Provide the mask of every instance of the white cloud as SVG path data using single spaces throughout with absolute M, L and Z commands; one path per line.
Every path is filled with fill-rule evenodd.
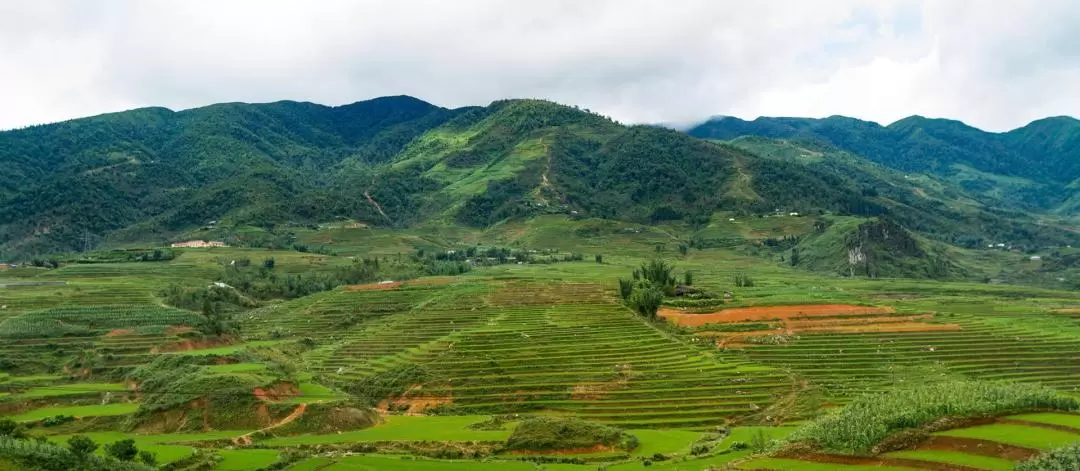
M 1069 0 L 975 2 L 971 0 L 833 0 L 823 2 L 772 0 L 748 2 L 696 0 L 555 0 L 542 2 L 399 0 L 293 2 L 282 0 L 214 1 L 110 0 L 88 4 L 74 1 L 28 0 L 0 4 L 0 129 L 140 106 L 194 107 L 222 101 L 268 101 L 291 99 L 340 104 L 383 95 L 408 94 L 445 106 L 479 105 L 504 97 L 542 97 L 590 108 L 629 122 L 683 122 L 715 114 L 822 116 L 840 114 L 887 122 L 912 114 L 952 117 L 989 129 L 1006 129 L 1047 114 L 1080 114 L 1080 43 L 1071 39 L 1080 22 L 1080 3 Z

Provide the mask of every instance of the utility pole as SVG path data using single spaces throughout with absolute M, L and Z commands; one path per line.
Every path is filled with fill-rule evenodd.
M 91 247 L 91 235 L 88 231 L 84 231 L 83 244 L 83 252 L 89 252 Z

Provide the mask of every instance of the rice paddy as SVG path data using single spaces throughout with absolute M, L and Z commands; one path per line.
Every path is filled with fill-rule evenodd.
M 191 339 L 199 314 L 163 307 L 157 293 L 171 283 L 197 287 L 213 280 L 222 259 L 272 257 L 289 273 L 348 264 L 348 257 L 236 248 L 187 250 L 175 260 L 160 263 L 71 265 L 33 277 L 63 283 L 0 289 L 0 322 L 7 324 L 0 352 L 0 413 L 59 443 L 76 430 L 104 444 L 128 436 L 166 463 L 193 458 L 196 449 L 216 456 L 216 469 L 253 469 L 269 466 L 298 451 L 305 456 L 283 469 L 474 469 L 627 470 L 634 469 L 681 470 L 728 466 L 739 469 L 935 469 L 938 465 L 997 470 L 1042 451 L 1080 440 L 1080 415 L 1034 411 L 995 418 L 991 422 L 935 432 L 907 448 L 858 459 L 812 456 L 766 456 L 764 444 L 792 432 L 794 425 L 865 395 L 908 384 L 955 379 L 1002 380 L 1045 385 L 1063 393 L 1080 392 L 1080 319 L 1062 310 L 1080 308 L 1080 297 L 1070 292 L 1001 285 L 831 278 L 774 265 L 723 248 L 664 255 L 681 270 L 690 270 L 701 289 L 731 296 L 704 306 L 666 305 L 659 321 L 646 321 L 619 303 L 615 280 L 654 253 L 663 231 L 618 232 L 602 240 L 560 239 L 547 226 L 513 225 L 470 236 L 544 243 L 561 250 L 584 247 L 605 255 L 603 264 L 592 260 L 548 265 L 498 265 L 460 275 L 348 286 L 292 300 L 274 300 L 239 315 L 242 336 L 228 342 L 200 343 Z M 257 417 L 260 426 L 168 429 L 183 421 L 163 414 L 157 422 L 138 415 L 144 395 L 124 379 L 134 368 L 165 356 L 194 362 L 210 377 L 243 376 L 271 387 L 285 380 L 289 393 L 259 399 L 259 408 L 218 412 Z M 627 430 L 638 438 L 638 448 L 628 452 L 595 451 L 541 456 L 567 462 L 535 464 L 497 450 L 523 416 L 574 417 Z M 347 408 L 373 406 L 382 419 L 375 426 L 329 432 L 316 427 L 280 424 L 289 413 L 314 405 Z M 334 241 L 352 241 L 339 253 L 393 255 L 405 247 L 432 247 L 435 236 L 377 234 L 366 239 L 340 227 L 332 230 Z M 360 385 L 400 376 L 409 380 L 368 404 Z M 45 426 L 41 422 L 55 416 L 75 416 L 75 425 Z M 752 274 L 754 287 L 732 287 L 733 274 Z M 199 423 L 202 409 L 193 405 L 187 420 Z M 322 235 L 301 232 L 300 239 L 317 240 Z M 339 456 L 355 448 L 366 455 Z

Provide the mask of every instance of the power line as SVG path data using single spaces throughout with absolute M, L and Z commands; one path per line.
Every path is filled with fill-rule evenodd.
M 157 391 L 135 390 L 104 390 L 93 388 L 85 388 L 54 386 L 42 386 L 30 388 L 36 390 L 70 391 L 84 393 L 146 394 L 169 394 L 210 396 L 235 397 L 253 395 L 254 393 L 249 394 L 240 392 L 216 391 L 187 391 L 181 390 Z M 331 398 L 339 398 L 351 396 L 345 393 L 339 394 L 314 393 L 303 393 L 294 397 Z M 8 398 L 18 398 L 20 393 L 13 393 Z M 61 397 L 64 395 L 52 395 L 47 397 Z

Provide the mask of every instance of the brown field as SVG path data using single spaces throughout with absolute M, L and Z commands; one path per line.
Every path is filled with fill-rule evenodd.
M 773 336 L 790 337 L 803 333 L 888 333 L 950 331 L 961 330 L 960 325 L 925 322 L 933 318 L 933 314 L 898 315 L 892 316 L 884 315 L 895 311 L 889 307 L 856 306 L 855 305 L 826 305 L 769 306 L 727 309 L 712 313 L 695 314 L 673 309 L 662 309 L 659 314 L 667 320 L 685 326 L 706 326 L 710 324 L 732 324 L 744 322 L 770 322 L 774 328 L 740 332 L 710 331 L 695 332 L 695 336 L 716 339 L 717 347 L 740 348 L 748 346 L 751 338 Z
M 890 307 L 863 306 L 834 304 L 813 305 L 759 306 L 753 307 L 725 309 L 711 313 L 697 314 L 677 309 L 663 308 L 657 313 L 662 317 L 679 325 L 686 326 L 697 326 L 714 323 L 730 323 L 752 321 L 785 320 L 795 318 L 826 317 L 835 316 L 852 316 L 872 314 L 888 314 L 896 311 Z
M 343 289 L 350 292 L 367 291 L 372 291 L 393 290 L 398 288 L 403 284 L 400 282 L 380 283 L 373 283 L 353 285 L 348 285 Z

